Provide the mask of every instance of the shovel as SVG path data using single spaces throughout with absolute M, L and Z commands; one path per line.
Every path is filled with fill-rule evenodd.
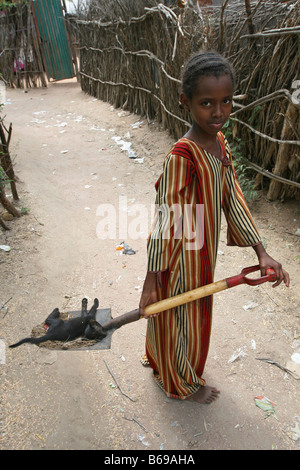
M 169 309 L 185 304 L 230 288 L 243 284 L 247 284 L 253 286 L 259 285 L 265 282 L 272 282 L 276 280 L 276 273 L 271 269 L 267 269 L 266 275 L 255 279 L 246 276 L 260 269 L 259 265 L 247 267 L 242 270 L 240 274 L 206 285 L 173 297 L 159 301 L 146 307 L 145 312 L 147 316 L 163 312 Z M 97 312 L 96 319 L 107 331 L 107 336 L 96 344 L 87 348 L 79 348 L 82 349 L 110 349 L 111 345 L 111 337 L 114 331 L 124 325 L 138 320 L 142 318 L 138 309 L 133 310 L 115 318 L 111 318 L 110 313 L 110 309 L 101 309 Z M 69 312 L 75 316 L 80 314 L 80 312 Z

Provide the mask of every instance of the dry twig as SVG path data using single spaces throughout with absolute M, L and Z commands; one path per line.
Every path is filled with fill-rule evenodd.
M 109 373 L 110 373 L 114 380 L 122 395 L 126 396 L 128 398 L 135 403 L 136 399 L 134 399 L 124 392 L 118 381 L 110 367 L 105 359 L 103 359 L 104 362 L 106 366 Z

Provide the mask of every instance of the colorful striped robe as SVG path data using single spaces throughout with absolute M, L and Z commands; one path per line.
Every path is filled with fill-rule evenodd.
M 222 133 L 217 134 L 223 152 L 222 161 L 209 153 L 195 143 L 185 138 L 178 141 L 166 157 L 162 174 L 156 184 L 156 215 L 147 246 L 148 258 L 148 270 L 152 272 L 161 272 L 162 285 L 158 290 L 159 299 L 167 298 L 213 282 L 221 223 L 221 209 L 224 211 L 228 226 L 227 239 L 229 245 L 250 246 L 260 243 L 260 238 L 239 185 L 233 166 L 230 148 Z M 161 313 L 147 321 L 146 355 L 157 382 L 168 397 L 184 399 L 197 391 L 205 382 L 202 376 L 208 352 L 211 328 L 213 298 L 210 296 Z M 193 234 L 196 234 L 198 245 L 194 243 Z

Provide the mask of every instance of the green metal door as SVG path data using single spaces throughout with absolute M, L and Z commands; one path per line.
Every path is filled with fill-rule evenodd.
M 60 80 L 74 77 L 75 75 L 65 22 L 60 1 L 61 0 L 33 0 L 32 7 L 36 26 L 40 40 L 42 49 L 45 69 L 48 79 Z

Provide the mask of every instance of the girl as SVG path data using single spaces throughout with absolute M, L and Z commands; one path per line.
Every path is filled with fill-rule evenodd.
M 214 387 L 206 386 L 202 376 L 209 347 L 213 301 L 212 296 L 201 299 L 151 317 L 146 317 L 144 310 L 146 306 L 159 300 L 179 294 L 213 282 L 220 228 L 221 212 L 223 208 L 228 227 L 227 240 L 229 245 L 252 246 L 257 255 L 262 275 L 271 267 L 276 272 L 277 278 L 273 288 L 283 281 L 289 286 L 289 276 L 279 263 L 270 257 L 263 248 L 260 237 L 240 188 L 233 166 L 230 147 L 220 130 L 231 114 L 234 82 L 233 72 L 226 59 L 214 52 L 201 52 L 192 56 L 184 68 L 182 79 L 181 105 L 189 112 L 192 119 L 192 127 L 175 145 L 166 157 L 162 174 L 156 184 L 157 194 L 156 204 L 159 208 L 153 229 L 148 240 L 148 269 L 140 302 L 140 313 L 147 319 L 146 352 L 145 359 L 153 369 L 155 380 L 168 397 L 193 400 L 202 403 L 210 403 L 218 397 L 219 391 Z

